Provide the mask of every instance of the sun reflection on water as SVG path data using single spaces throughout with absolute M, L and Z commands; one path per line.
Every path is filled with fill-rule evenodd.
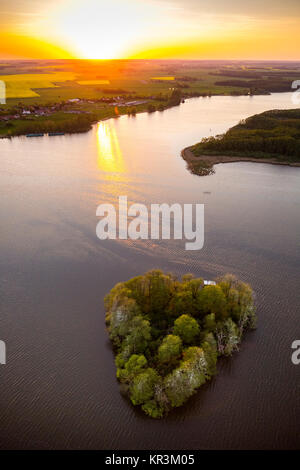
M 106 172 L 119 173 L 123 173 L 125 170 L 125 165 L 123 156 L 121 151 L 116 132 L 112 125 L 107 122 L 99 122 L 97 129 L 97 150 L 98 154 L 97 159 L 97 164 L 99 169 Z

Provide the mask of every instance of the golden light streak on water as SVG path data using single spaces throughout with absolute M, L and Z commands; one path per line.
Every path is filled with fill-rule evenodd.
M 118 140 L 115 129 L 107 122 L 99 122 L 97 129 L 97 150 L 98 154 L 97 159 L 97 164 L 99 169 L 106 172 L 112 172 L 125 173 L 125 165 L 123 156 Z

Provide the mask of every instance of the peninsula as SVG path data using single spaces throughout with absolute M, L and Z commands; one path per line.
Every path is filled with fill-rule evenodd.
M 214 172 L 213 165 L 219 163 L 246 161 L 276 164 L 295 166 L 300 166 L 300 109 L 293 109 L 289 110 L 273 110 L 249 117 L 230 129 L 224 134 L 212 137 L 202 139 L 201 142 L 186 148 L 182 152 L 182 157 L 186 160 L 188 168 L 192 173 L 202 176 L 208 175 Z

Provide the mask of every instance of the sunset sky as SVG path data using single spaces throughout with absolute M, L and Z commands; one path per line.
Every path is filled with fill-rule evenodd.
M 299 47 L 300 41 L 300 0 L 292 0 L 130 0 L 42 0 L 0 0 L 1 9 L 0 24 L 0 55 L 1 59 L 16 58 L 76 58 L 91 59 L 138 58 L 231 59 L 277 59 L 296 60 L 300 59 Z

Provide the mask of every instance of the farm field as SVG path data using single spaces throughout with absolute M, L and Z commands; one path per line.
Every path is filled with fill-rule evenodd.
M 82 132 L 90 129 L 92 122 L 109 117 L 117 117 L 123 114 L 134 115 L 140 112 L 149 112 L 162 111 L 169 107 L 178 105 L 187 98 L 191 97 L 219 95 L 259 95 L 277 92 L 291 91 L 292 82 L 300 76 L 300 62 L 290 62 L 264 63 L 216 61 L 111 60 L 105 61 L 69 60 L 44 61 L 40 60 L 3 62 L 0 66 L 0 78 L 6 85 L 6 103 L 0 106 L 0 137 L 7 137 L 39 132 Z
M 20 100 L 26 104 L 43 104 L 76 98 L 83 99 L 97 99 L 108 95 L 115 96 L 122 94 L 134 94 L 148 97 L 162 93 L 167 94 L 174 88 L 180 88 L 187 97 L 208 94 L 237 94 L 241 95 L 248 94 L 250 89 L 253 94 L 262 94 L 274 91 L 290 91 L 292 81 L 299 77 L 300 63 L 250 63 L 207 61 L 168 61 L 122 60 L 99 61 L 73 60 L 41 61 L 9 61 L 0 63 L 0 80 L 5 81 L 7 94 L 7 105 L 16 105 Z
M 31 98 L 39 96 L 39 94 L 35 89 L 42 89 L 55 88 L 59 87 L 58 83 L 63 82 L 74 79 L 74 74 L 66 72 L 55 72 L 47 74 L 40 73 L 24 74 L 0 75 L 0 80 L 4 81 L 6 85 L 6 96 L 8 99 L 21 98 Z

